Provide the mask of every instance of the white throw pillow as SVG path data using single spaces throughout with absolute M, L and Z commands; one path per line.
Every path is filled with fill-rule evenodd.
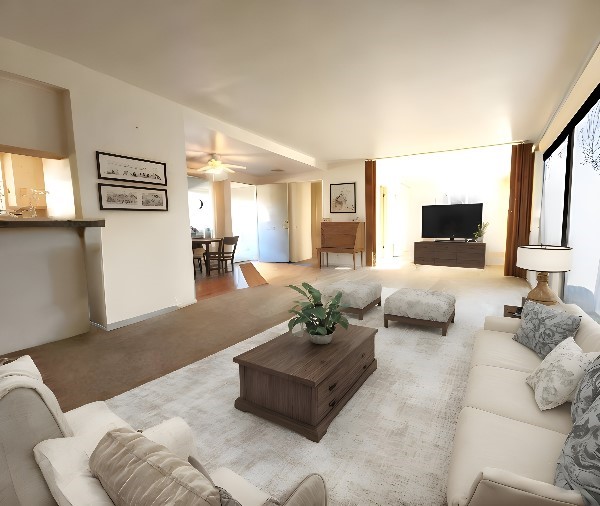
M 89 467 L 89 458 L 92 452 L 87 448 L 89 445 L 85 437 L 69 437 L 42 441 L 34 447 L 34 455 L 52 495 L 59 506 L 114 506 L 113 502 L 103 488 L 101 484 L 92 474 Z
M 578 384 L 582 377 L 587 366 L 600 355 L 600 352 L 583 353 L 582 349 L 575 343 L 573 337 L 569 337 L 556 346 L 546 357 L 535 371 L 526 378 L 527 384 L 533 388 L 536 402 L 540 410 L 547 410 L 558 406 L 568 401 L 572 401 Z

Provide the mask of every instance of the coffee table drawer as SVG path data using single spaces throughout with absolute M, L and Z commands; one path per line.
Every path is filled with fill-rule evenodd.
M 365 343 L 366 345 L 357 350 L 357 353 L 348 359 L 341 367 L 322 382 L 317 388 L 317 421 L 321 420 L 329 411 L 335 407 L 337 403 L 346 393 L 374 360 L 374 347 L 373 343 Z

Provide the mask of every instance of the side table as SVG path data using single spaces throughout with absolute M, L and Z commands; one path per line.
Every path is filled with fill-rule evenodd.
M 521 312 L 523 308 L 518 306 L 510 305 L 504 305 L 504 312 L 503 316 L 505 317 L 516 318 L 521 318 Z

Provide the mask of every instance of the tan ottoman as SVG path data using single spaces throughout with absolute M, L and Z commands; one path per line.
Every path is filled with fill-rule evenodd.
M 364 313 L 372 308 L 376 305 L 381 305 L 381 297 L 382 287 L 380 283 L 368 282 L 342 281 L 328 286 L 322 290 L 322 293 L 328 297 L 334 297 L 337 292 L 342 292 L 341 305 L 340 310 L 348 313 L 357 314 L 359 320 L 363 320 Z
M 453 295 L 441 292 L 407 288 L 403 288 L 395 292 L 386 299 L 384 305 L 384 325 L 387 329 L 389 320 L 417 325 L 442 328 L 442 336 L 446 336 L 449 324 L 454 321 L 456 300 Z

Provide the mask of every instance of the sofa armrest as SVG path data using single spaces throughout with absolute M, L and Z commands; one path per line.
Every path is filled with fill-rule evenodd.
M 298 486 L 283 505 L 284 506 L 327 506 L 327 492 L 324 480 L 319 474 L 313 474 L 306 477 Z
M 142 434 L 149 439 L 164 446 L 170 451 L 179 457 L 187 461 L 190 456 L 197 459 L 197 451 L 192 431 L 188 424 L 180 417 L 175 417 L 142 431 Z
M 521 320 L 517 318 L 504 317 L 490 316 L 485 317 L 484 330 L 495 331 L 509 333 L 514 334 L 520 328 Z
M 274 504 L 279 504 L 270 495 L 265 493 L 243 478 L 227 468 L 222 467 L 209 474 L 215 485 L 224 489 L 236 500 L 243 506 L 262 506 Z
M 461 500 L 460 506 L 503 506 L 511 504 L 526 504 L 530 506 L 548 506 L 571 505 L 584 506 L 583 498 L 578 492 L 562 489 L 551 484 L 524 477 L 506 470 L 485 467 L 475 480 L 471 489 L 469 496 L 463 504 Z

